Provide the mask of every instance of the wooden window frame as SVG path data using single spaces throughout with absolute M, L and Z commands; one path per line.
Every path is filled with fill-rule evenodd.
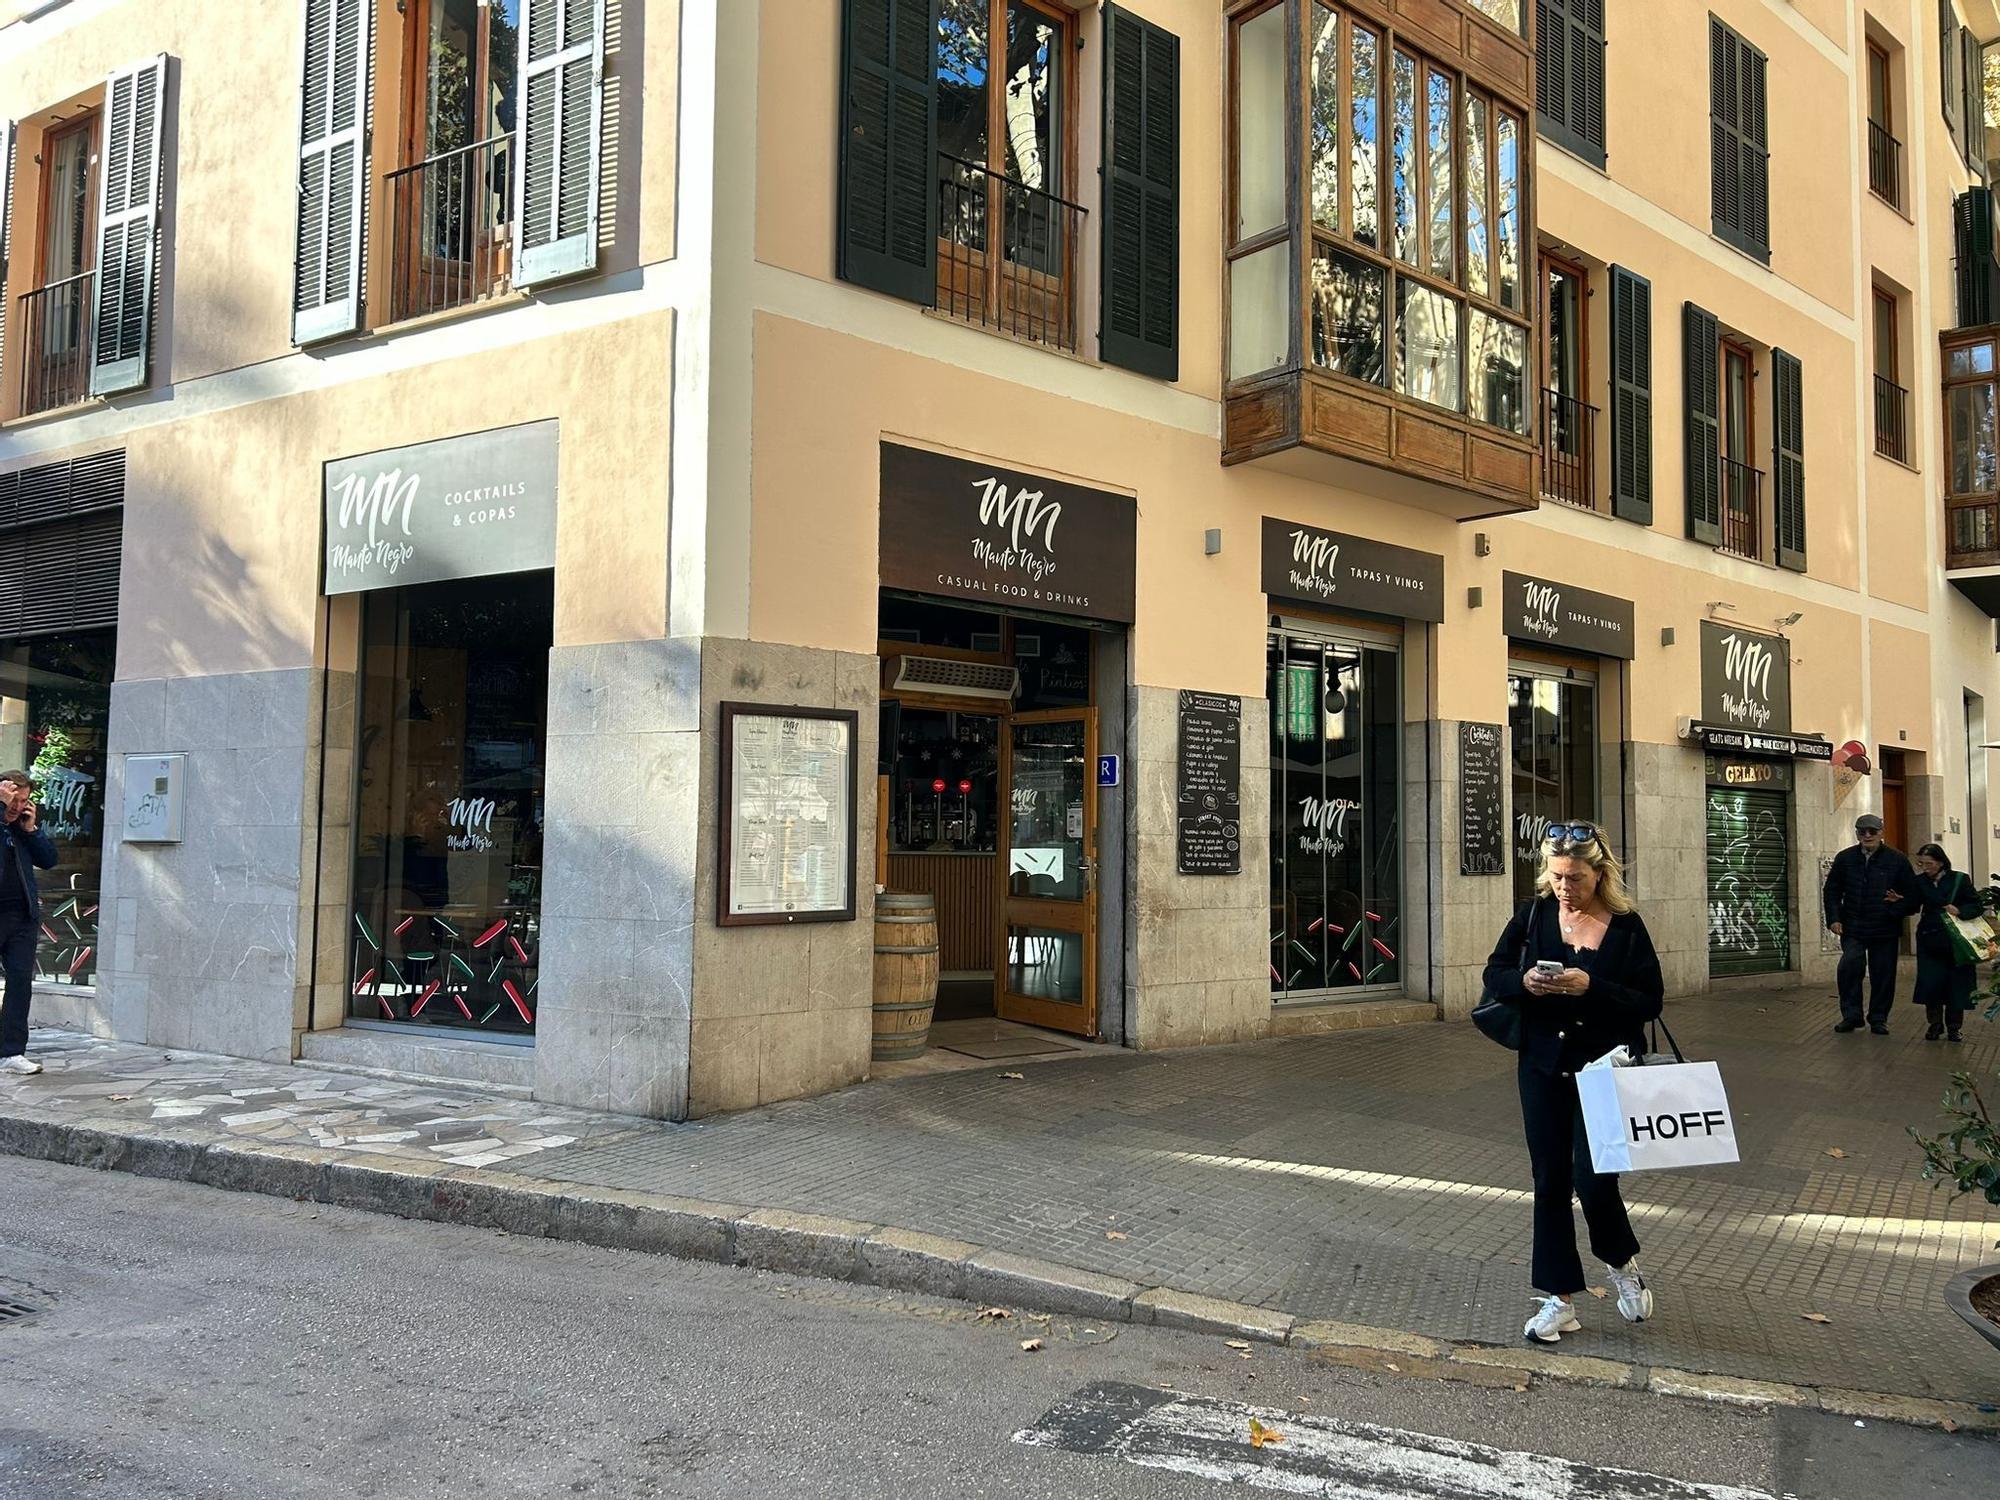
M 1588 268 L 1556 252 L 1539 252 L 1537 270 L 1537 307 L 1540 389 L 1553 389 L 1552 335 L 1554 326 L 1550 313 L 1552 302 L 1550 272 L 1559 271 L 1571 277 L 1579 287 L 1577 327 L 1579 338 L 1577 369 L 1578 388 L 1574 398 L 1587 403 L 1587 395 L 1591 390 L 1591 352 L 1589 302 L 1591 294 Z
M 408 0 L 404 21 L 402 77 L 405 128 L 395 169 L 419 165 L 431 158 L 429 143 L 429 105 L 427 88 L 432 18 L 440 0 Z M 474 99 L 486 99 L 491 87 L 490 54 L 492 35 L 492 8 L 480 3 L 476 8 L 479 16 L 476 40 L 477 72 L 469 84 Z
M 1718 451 L 1721 458 L 1754 469 L 1757 431 L 1755 382 L 1757 377 L 1756 352 L 1750 345 L 1725 334 L 1719 341 L 1718 389 L 1720 428 L 1718 436 Z M 1745 402 L 1743 432 L 1744 450 L 1740 453 L 1730 452 L 1729 363 L 1732 354 L 1743 362 Z
M 1872 373 L 1900 387 L 1900 315 L 1896 296 L 1878 285 L 1871 288 L 1871 310 L 1877 312 L 1872 329 L 1875 345 Z M 1882 336 L 1883 326 L 1879 313 L 1885 307 L 1888 315 L 1886 350 Z
M 1895 134 L 1895 112 L 1894 77 L 1888 51 L 1870 37 L 1866 42 L 1867 66 L 1867 119 L 1891 135 Z M 1875 112 L 1874 85 L 1879 64 L 1884 117 L 1878 117 Z
M 98 225 L 99 175 L 102 170 L 102 105 L 91 105 L 75 116 L 46 126 L 36 158 L 39 177 L 37 188 L 37 240 L 34 250 L 35 281 L 29 292 L 50 286 L 48 231 L 52 221 L 53 160 L 57 144 L 66 137 L 87 132 L 86 161 L 85 212 L 81 269 L 64 275 L 84 275 L 96 268 Z M 6 294 L 17 299 L 22 293 L 10 291 Z

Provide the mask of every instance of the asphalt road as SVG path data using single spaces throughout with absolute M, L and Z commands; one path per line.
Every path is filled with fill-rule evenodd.
M 2000 1442 L 1797 1412 L 1758 1413 L 1631 1393 L 1538 1386 L 1524 1393 L 1335 1367 L 1303 1354 L 1257 1347 L 1245 1359 L 1218 1339 L 1058 1319 L 983 1321 L 962 1305 L 0 1158 L 0 1290 L 42 1310 L 0 1325 L 0 1497 L 272 1500 L 276 1497 L 829 1496 L 1191 1497 L 1217 1494 L 1223 1482 L 1356 1499 L 1473 1494 L 1468 1476 L 1519 1475 L 1514 1495 L 1695 1496 L 1729 1485 L 1755 1493 L 1879 1500 L 1986 1493 L 2000 1476 Z M 1253 1450 L 1247 1440 L 1251 1416 L 1284 1433 L 1284 1442 Z M 1670 1476 L 1673 1487 L 1604 1470 Z

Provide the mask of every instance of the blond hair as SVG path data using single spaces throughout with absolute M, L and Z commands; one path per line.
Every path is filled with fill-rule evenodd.
M 1635 910 L 1635 903 L 1625 883 L 1622 863 L 1611 850 L 1601 832 L 1586 844 L 1568 844 L 1558 855 L 1546 841 L 1541 848 L 1534 889 L 1538 898 L 1554 894 L 1549 867 L 1554 857 L 1579 859 L 1600 877 L 1595 896 L 1612 914 L 1625 915 Z

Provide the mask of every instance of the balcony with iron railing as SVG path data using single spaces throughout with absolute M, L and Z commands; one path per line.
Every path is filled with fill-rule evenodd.
M 25 416 L 61 408 L 83 400 L 89 393 L 96 273 L 93 269 L 21 295 L 18 303 L 22 342 L 22 385 L 21 414 Z
M 1764 472 L 1748 465 L 1725 457 L 1720 459 L 1721 539 L 1720 547 L 1723 552 L 1752 560 L 1761 559 L 1761 486 Z
M 1542 435 L 1540 491 L 1543 497 L 1585 509 L 1596 510 L 1595 481 L 1595 429 L 1600 409 L 1554 389 L 1545 388 L 1542 393 Z
M 1941 333 L 1943 443 L 1944 563 L 1948 581 L 1995 619 L 2000 619 L 2000 323 L 1979 328 L 1952 330 Z
M 493 299 L 510 290 L 513 246 L 513 134 L 505 133 L 475 144 L 448 151 L 392 173 L 387 178 L 391 232 L 390 318 L 398 323 Z
M 1901 209 L 1902 144 L 1885 126 L 1871 119 L 1868 123 L 1868 179 L 1870 190 L 1892 206 Z
M 1879 455 L 1904 463 L 1908 463 L 1909 451 L 1907 427 L 1908 392 L 1888 378 L 1879 374 L 1874 377 L 1874 420 L 1875 450 Z
M 1006 336 L 1074 353 L 1078 346 L 1078 258 L 1086 210 L 1079 205 L 978 164 L 940 152 L 938 160 L 939 224 L 936 307 L 944 315 Z

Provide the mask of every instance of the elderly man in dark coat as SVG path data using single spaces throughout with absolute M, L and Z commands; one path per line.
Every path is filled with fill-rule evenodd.
M 1921 912 L 1921 901 L 1913 869 L 1907 857 L 1884 841 L 1882 818 L 1866 813 L 1855 820 L 1856 843 L 1840 852 L 1833 861 L 1823 890 L 1825 925 L 1842 940 L 1837 978 L 1842 1017 L 1833 1029 L 1846 1034 L 1863 1026 L 1862 984 L 1864 968 L 1870 985 L 1865 1019 L 1874 1035 L 1888 1035 L 1888 1015 L 1893 1002 L 1902 923 Z

